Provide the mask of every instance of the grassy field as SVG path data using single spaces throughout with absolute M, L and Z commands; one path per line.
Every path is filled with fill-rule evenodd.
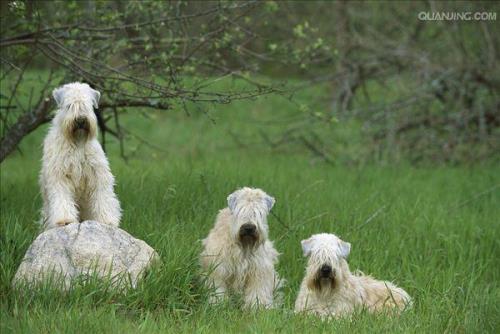
M 136 237 L 144 240 L 159 252 L 164 264 L 154 268 L 137 289 L 126 294 L 114 293 L 95 281 L 63 295 L 46 288 L 36 291 L 15 291 L 11 289 L 11 280 L 27 248 L 39 232 L 36 223 L 41 202 L 37 181 L 41 155 L 40 145 L 47 128 L 41 128 L 22 143 L 21 152 L 13 155 L 1 165 L 0 283 L 1 332 L 42 333 L 104 333 L 209 332 L 292 333 L 333 332 L 380 333 L 384 332 L 439 333 L 499 332 L 500 270 L 500 166 L 491 164 L 468 167 L 411 167 L 404 164 L 382 166 L 366 164 L 347 168 L 342 162 L 334 166 L 317 161 L 306 151 L 289 146 L 283 150 L 273 150 L 259 140 L 261 132 L 277 133 L 288 126 L 279 120 L 301 114 L 282 98 L 268 98 L 257 101 L 236 103 L 209 111 L 210 117 L 194 112 L 190 117 L 179 109 L 168 113 L 152 113 L 149 120 L 135 114 L 124 115 L 123 123 L 137 135 L 157 146 L 152 148 L 138 140 L 129 140 L 127 148 L 130 157 L 127 162 L 119 157 L 118 144 L 111 140 L 107 146 L 124 215 L 121 227 Z M 241 311 L 237 299 L 216 307 L 207 305 L 207 292 L 199 283 L 198 255 L 201 249 L 200 239 L 208 233 L 218 210 L 224 207 L 226 196 L 236 188 L 245 185 L 260 187 L 275 197 L 277 201 L 269 220 L 270 235 L 281 254 L 278 272 L 287 279 L 284 307 L 270 311 Z M 390 318 L 360 313 L 349 320 L 322 322 L 313 317 L 297 316 L 292 312 L 297 290 L 303 275 L 305 260 L 302 255 L 299 241 L 317 232 L 333 232 L 352 243 L 350 266 L 381 279 L 393 280 L 414 298 L 414 307 L 400 317 Z M 334 127 L 340 141 L 345 137 L 342 123 Z M 306 101 L 315 99 L 312 92 L 302 97 Z M 235 133 L 246 140 L 240 143 L 236 140 Z

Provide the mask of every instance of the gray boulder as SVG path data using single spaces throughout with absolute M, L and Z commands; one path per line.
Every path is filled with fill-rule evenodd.
M 21 282 L 38 283 L 49 277 L 63 279 L 62 288 L 66 289 L 70 287 L 72 280 L 79 278 L 95 275 L 99 278 L 111 279 L 113 285 L 123 287 L 132 285 L 134 288 L 144 272 L 159 256 L 150 246 L 143 241 L 133 237 L 122 229 L 92 221 L 86 221 L 48 230 L 40 234 L 28 249 L 20 266 L 14 278 L 13 284 L 15 285 Z

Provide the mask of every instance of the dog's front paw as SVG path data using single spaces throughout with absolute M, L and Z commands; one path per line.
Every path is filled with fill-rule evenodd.
M 214 293 L 209 296 L 208 301 L 210 305 L 214 305 L 222 303 L 226 301 L 226 294 L 224 293 L 220 293 L 220 292 L 218 293 Z
M 119 226 L 119 221 L 111 219 L 106 219 L 108 220 L 99 220 L 97 221 L 103 224 L 112 226 L 117 227 Z
M 219 296 L 211 295 L 208 299 L 208 303 L 211 305 L 215 305 L 221 303 L 223 300 L 224 299 Z
M 57 221 L 55 224 L 55 226 L 59 227 L 63 227 L 73 223 L 76 223 L 77 221 L 69 219 L 64 219 Z

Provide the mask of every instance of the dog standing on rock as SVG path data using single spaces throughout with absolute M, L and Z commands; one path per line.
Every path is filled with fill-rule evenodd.
M 84 83 L 74 82 L 55 89 L 53 95 L 58 107 L 43 146 L 43 157 L 40 181 L 43 200 L 42 218 L 45 229 L 52 228 L 86 220 L 94 220 L 104 224 L 119 226 L 121 215 L 120 204 L 114 192 L 114 178 L 110 170 L 109 164 L 102 148 L 97 139 L 97 119 L 93 109 L 98 107 L 100 93 Z
M 302 282 L 295 306 L 295 312 L 308 312 L 324 317 L 340 317 L 351 314 L 357 309 L 365 308 L 371 312 L 377 312 L 386 309 L 403 310 L 411 304 L 411 298 L 404 290 L 387 281 L 379 281 L 369 276 L 352 274 L 346 260 L 352 246 L 332 234 L 323 233 L 314 235 L 308 239 L 302 241 L 303 255 L 309 257 L 305 277 Z
M 275 202 L 274 198 L 259 189 L 245 187 L 236 191 L 227 197 L 228 208 L 222 209 L 217 216 L 215 224 L 206 239 L 203 240 L 204 249 L 201 255 L 201 266 L 208 275 L 208 286 L 215 289 L 215 295 L 211 296 L 211 303 L 218 302 L 230 292 L 243 294 L 245 307 L 261 306 L 269 308 L 277 304 L 274 294 L 285 283 L 280 278 L 274 267 L 278 260 L 279 253 L 275 249 L 272 242 L 268 238 L 268 231 L 267 216 Z

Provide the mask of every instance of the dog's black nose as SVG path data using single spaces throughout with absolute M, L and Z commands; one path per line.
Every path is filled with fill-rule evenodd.
M 332 272 L 332 267 L 330 265 L 324 264 L 320 269 L 321 276 L 324 277 L 329 277 Z
M 240 230 L 243 235 L 251 235 L 255 234 L 256 230 L 256 226 L 254 224 L 246 223 L 241 226 Z
M 87 124 L 87 118 L 82 116 L 81 116 L 77 118 L 76 117 L 75 124 L 77 128 L 84 128 Z

